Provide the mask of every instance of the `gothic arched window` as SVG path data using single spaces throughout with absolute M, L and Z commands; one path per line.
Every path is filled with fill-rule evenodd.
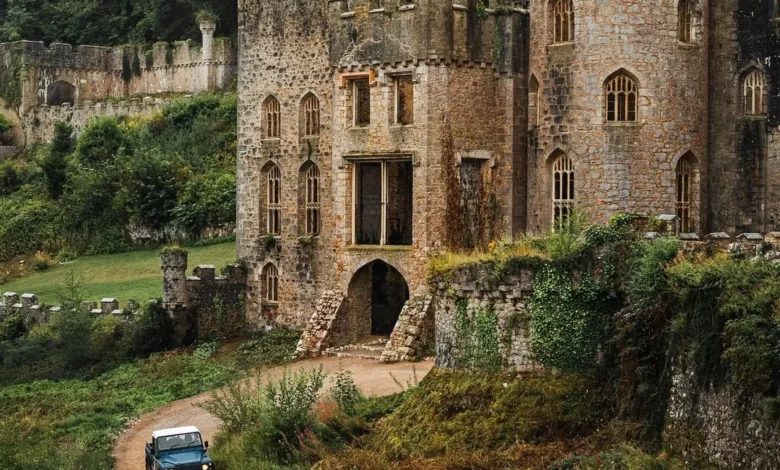
M 553 44 L 572 42 L 574 40 L 574 9 L 572 0 L 555 0 L 553 6 L 552 12 L 553 26 Z
M 320 135 L 320 103 L 318 98 L 312 94 L 308 94 L 304 99 L 302 103 L 303 119 L 303 135 L 308 137 Z
M 265 293 L 264 298 L 265 301 L 274 303 L 278 302 L 279 284 L 279 276 L 277 267 L 273 264 L 268 264 L 264 270 L 263 279 Z
M 263 106 L 263 117 L 265 121 L 263 127 L 264 133 L 263 137 L 267 139 L 280 138 L 281 120 L 281 108 L 280 103 L 275 97 L 269 97 L 265 102 Z
M 606 122 L 637 122 L 638 97 L 638 88 L 636 82 L 631 77 L 624 73 L 619 73 L 609 78 L 605 85 L 605 114 Z
M 745 115 L 760 115 L 767 114 L 768 104 L 768 89 L 766 81 L 766 75 L 758 69 L 754 69 L 746 75 L 743 81 L 743 109 Z
M 321 221 L 320 190 L 320 172 L 318 167 L 313 163 L 304 168 L 303 178 L 305 197 L 305 229 L 307 235 L 319 235 L 320 231 Z
M 569 157 L 563 152 L 559 152 L 559 155 L 553 160 L 552 173 L 552 179 L 553 183 L 552 192 L 552 203 L 553 209 L 552 214 L 554 227 L 562 226 L 568 219 L 572 212 L 575 202 L 575 173 L 573 163 Z
M 281 173 L 277 165 L 271 165 L 266 172 L 266 187 L 267 191 L 266 198 L 266 226 L 267 234 L 277 235 L 280 233 L 281 217 Z
M 681 221 L 681 233 L 689 233 L 693 232 L 692 202 L 693 168 L 690 157 L 687 155 L 679 160 L 676 169 L 676 215 Z

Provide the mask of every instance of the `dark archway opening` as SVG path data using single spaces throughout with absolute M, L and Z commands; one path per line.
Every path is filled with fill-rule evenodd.
M 75 87 L 70 83 L 63 81 L 57 81 L 48 86 L 47 93 L 47 104 L 50 106 L 60 106 L 65 103 L 75 104 L 76 94 Z

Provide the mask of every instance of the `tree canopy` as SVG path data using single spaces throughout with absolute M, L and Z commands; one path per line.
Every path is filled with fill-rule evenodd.
M 47 0 L 0 0 L 0 42 L 23 40 L 41 40 L 47 43 L 58 41 L 74 44 L 115 45 L 134 43 L 153 43 L 159 41 L 171 42 L 176 40 L 199 39 L 201 34 L 195 20 L 197 13 L 206 10 L 214 13 L 218 20 L 218 35 L 231 37 L 235 36 L 237 28 L 237 0 L 59 0 L 55 2 Z

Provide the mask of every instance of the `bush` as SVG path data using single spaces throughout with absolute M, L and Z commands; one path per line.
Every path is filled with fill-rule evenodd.
M 56 200 L 60 198 L 63 192 L 67 179 L 67 159 L 73 150 L 74 144 L 72 127 L 68 123 L 58 122 L 55 126 L 55 131 L 52 143 L 41 164 L 41 168 L 46 178 L 47 186 L 50 197 Z
M 247 366 L 259 366 L 273 364 L 283 364 L 291 361 L 294 355 L 297 344 L 300 338 L 300 332 L 284 329 L 277 329 L 265 332 L 239 346 L 237 353 L 237 358 L 240 364 Z
M 0 162 L 0 196 L 7 196 L 19 190 L 23 183 L 22 177 L 15 163 L 11 161 L 7 161 L 5 162 Z
M 79 137 L 76 152 L 78 158 L 81 163 L 88 166 L 104 165 L 113 162 L 119 154 L 121 149 L 125 148 L 125 153 L 131 153 L 126 147 L 129 143 L 119 124 L 119 118 L 111 117 L 93 119 L 82 132 Z

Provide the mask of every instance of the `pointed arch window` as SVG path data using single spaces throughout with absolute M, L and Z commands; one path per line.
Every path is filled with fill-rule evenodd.
M 306 169 L 304 174 L 305 188 L 305 205 L 306 221 L 305 223 L 307 235 L 319 235 L 321 222 L 320 211 L 320 173 L 319 168 L 313 164 Z
M 280 234 L 281 216 L 281 173 L 279 169 L 276 165 L 272 165 L 267 172 L 266 176 L 267 188 L 266 201 L 267 233 L 274 235 Z
M 767 114 L 768 106 L 768 89 L 766 81 L 766 75 L 758 69 L 754 69 L 746 75 L 743 81 L 743 110 L 745 115 L 751 115 L 755 116 Z
M 272 264 L 268 264 L 265 269 L 264 276 L 264 283 L 265 293 L 264 300 L 268 302 L 274 303 L 278 302 L 279 286 L 279 276 L 277 267 Z
M 701 26 L 701 9 L 698 0 L 680 0 L 678 7 L 678 38 L 680 42 L 690 44 L 698 42 L 699 38 L 699 30 Z
M 552 13 L 553 23 L 553 44 L 565 43 L 574 41 L 574 9 L 572 0 L 555 0 Z
M 694 231 L 694 223 L 692 214 L 693 188 L 693 181 L 694 171 L 692 162 L 690 156 L 687 155 L 679 160 L 676 169 L 676 214 L 682 224 L 680 228 L 682 233 L 690 233 Z
M 557 228 L 563 226 L 571 214 L 575 203 L 575 173 L 573 163 L 569 157 L 561 152 L 553 162 L 552 172 L 553 180 L 552 194 L 553 218 L 553 226 Z
M 265 121 L 263 128 L 266 139 L 280 138 L 281 120 L 281 106 L 279 101 L 273 97 L 269 97 L 265 102 L 263 106 L 263 113 Z
M 638 95 L 638 88 L 636 82 L 630 77 L 624 73 L 619 73 L 606 81 L 605 90 L 605 112 L 606 122 L 637 122 Z
M 304 136 L 308 137 L 317 136 L 320 134 L 320 103 L 318 98 L 312 94 L 308 94 L 303 101 L 303 122 Z
M 539 82 L 535 76 L 532 75 L 529 86 L 529 125 L 531 128 L 539 126 L 541 121 L 541 91 Z

